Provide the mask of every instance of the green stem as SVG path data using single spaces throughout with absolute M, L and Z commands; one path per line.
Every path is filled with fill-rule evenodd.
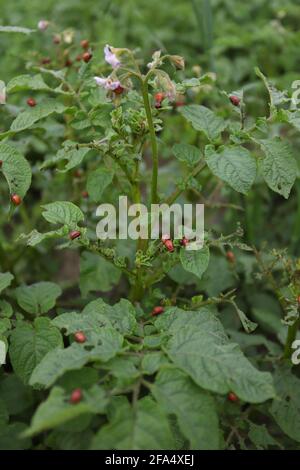
M 294 341 L 296 338 L 297 334 L 300 324 L 300 317 L 299 317 L 294 324 L 288 327 L 287 339 L 286 340 L 284 351 L 284 356 L 282 356 L 286 359 L 290 359 L 291 356 L 293 352 L 292 345 Z
M 169 204 L 169 205 L 173 204 L 176 200 L 186 189 L 186 185 L 191 177 L 195 177 L 196 176 L 202 171 L 206 164 L 201 161 L 185 179 L 184 182 L 183 187 L 177 189 L 164 201 L 162 202 Z
M 146 77 L 142 82 L 142 93 L 147 120 L 149 129 L 150 139 L 152 151 L 152 170 L 151 193 L 151 203 L 154 204 L 159 203 L 157 190 L 158 178 L 158 150 L 156 137 L 151 108 L 148 91 L 148 78 Z

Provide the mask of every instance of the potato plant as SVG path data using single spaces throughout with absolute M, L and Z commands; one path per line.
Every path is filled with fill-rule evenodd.
M 24 68 L 2 85 L 0 132 L 1 211 L 0 266 L 0 449 L 99 449 L 136 450 L 300 449 L 299 356 L 300 262 L 297 249 L 299 237 L 299 191 L 297 149 L 300 122 L 295 85 L 277 86 L 256 62 L 252 79 L 224 82 L 213 66 L 210 43 L 203 68 L 179 55 L 158 47 L 149 55 L 136 47 L 101 45 L 71 30 L 61 30 L 46 20 L 40 20 L 36 28 L 0 27 L 1 38 L 38 34 L 39 47 L 29 53 Z M 98 223 L 97 208 L 102 202 L 118 206 L 119 196 L 127 196 L 129 204 L 205 204 L 205 234 L 203 248 L 189 251 L 190 240 L 162 236 L 158 239 L 98 239 L 96 228 Z

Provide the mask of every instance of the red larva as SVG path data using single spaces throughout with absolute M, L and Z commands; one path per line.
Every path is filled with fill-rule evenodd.
M 60 36 L 58 35 L 54 35 L 53 38 L 53 43 L 56 44 L 60 44 L 61 40 Z
M 82 195 L 83 198 L 88 198 L 89 197 L 89 193 L 86 191 L 82 191 L 81 195 Z
M 164 244 L 166 248 L 169 252 L 173 252 L 174 250 L 174 246 L 172 240 L 166 240 L 164 243 Z
M 173 252 L 174 250 L 174 246 L 172 240 L 168 237 L 170 236 L 166 234 L 162 236 L 161 240 L 164 245 L 169 252 Z
M 80 237 L 81 236 L 81 232 L 77 230 L 73 230 L 75 231 L 71 231 L 69 234 L 69 238 L 72 240 L 73 240 Z
M 159 92 L 157 93 L 156 93 L 154 97 L 155 101 L 155 106 L 157 109 L 161 107 L 161 103 L 164 98 L 164 93 L 160 92 Z
M 79 343 L 84 343 L 86 341 L 86 337 L 84 333 L 81 331 L 79 331 L 75 333 L 74 337 L 76 342 Z
M 83 49 L 87 49 L 89 46 L 89 41 L 86 39 L 85 39 L 81 41 L 80 44 Z
M 82 399 L 83 398 L 82 391 L 80 388 L 77 388 L 72 391 L 70 398 L 70 403 L 75 404 L 79 403 Z
M 180 242 L 181 245 L 185 247 L 188 245 L 189 241 L 186 237 L 183 237 L 181 241 Z
M 27 101 L 28 106 L 33 107 L 37 106 L 35 105 L 37 104 L 35 99 L 33 98 L 28 98 Z
M 79 178 L 83 175 L 83 171 L 79 168 L 75 170 L 74 173 L 74 177 Z
M 152 316 L 155 316 L 163 313 L 164 312 L 164 308 L 161 306 L 157 306 L 153 308 L 152 312 Z
M 11 201 L 13 205 L 18 206 L 22 203 L 22 198 L 17 194 L 12 194 L 11 197 Z
M 229 262 L 234 263 L 235 261 L 235 256 L 233 252 L 232 251 L 228 251 L 226 254 L 226 257 Z
M 229 392 L 227 396 L 228 400 L 232 402 L 237 402 L 238 400 L 238 399 L 237 395 L 233 392 Z
M 82 60 L 87 63 L 91 60 L 92 56 L 93 55 L 89 52 L 84 52 L 82 55 Z
M 230 95 L 229 98 L 231 102 L 234 106 L 239 106 L 240 104 L 240 98 L 238 96 L 234 95 Z
M 46 64 L 50 64 L 51 63 L 51 59 L 47 57 L 46 58 L 42 58 L 41 60 L 41 64 L 46 65 Z

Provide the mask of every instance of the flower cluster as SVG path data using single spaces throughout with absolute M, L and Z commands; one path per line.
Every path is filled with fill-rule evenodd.
M 95 76 L 94 79 L 98 86 L 105 88 L 107 90 L 111 90 L 117 94 L 122 93 L 123 89 L 119 80 L 113 79 L 112 76 L 104 77 Z M 114 69 L 120 68 L 121 63 L 117 56 L 114 48 L 108 45 L 104 46 L 104 57 L 106 62 Z

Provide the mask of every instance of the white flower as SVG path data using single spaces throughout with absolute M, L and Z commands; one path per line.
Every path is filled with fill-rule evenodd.
M 104 78 L 96 76 L 94 78 L 95 82 L 96 80 L 97 85 L 104 88 L 108 90 L 115 90 L 122 85 L 120 83 L 118 80 L 116 80 L 111 79 L 111 77 Z
M 105 61 L 113 67 L 114 69 L 119 67 L 121 63 L 120 62 L 117 57 L 112 51 L 112 48 L 108 45 L 107 44 L 104 48 L 104 51 Z
M 38 28 L 40 31 L 44 31 L 48 28 L 49 24 L 49 21 L 45 20 L 40 20 L 38 23 Z

